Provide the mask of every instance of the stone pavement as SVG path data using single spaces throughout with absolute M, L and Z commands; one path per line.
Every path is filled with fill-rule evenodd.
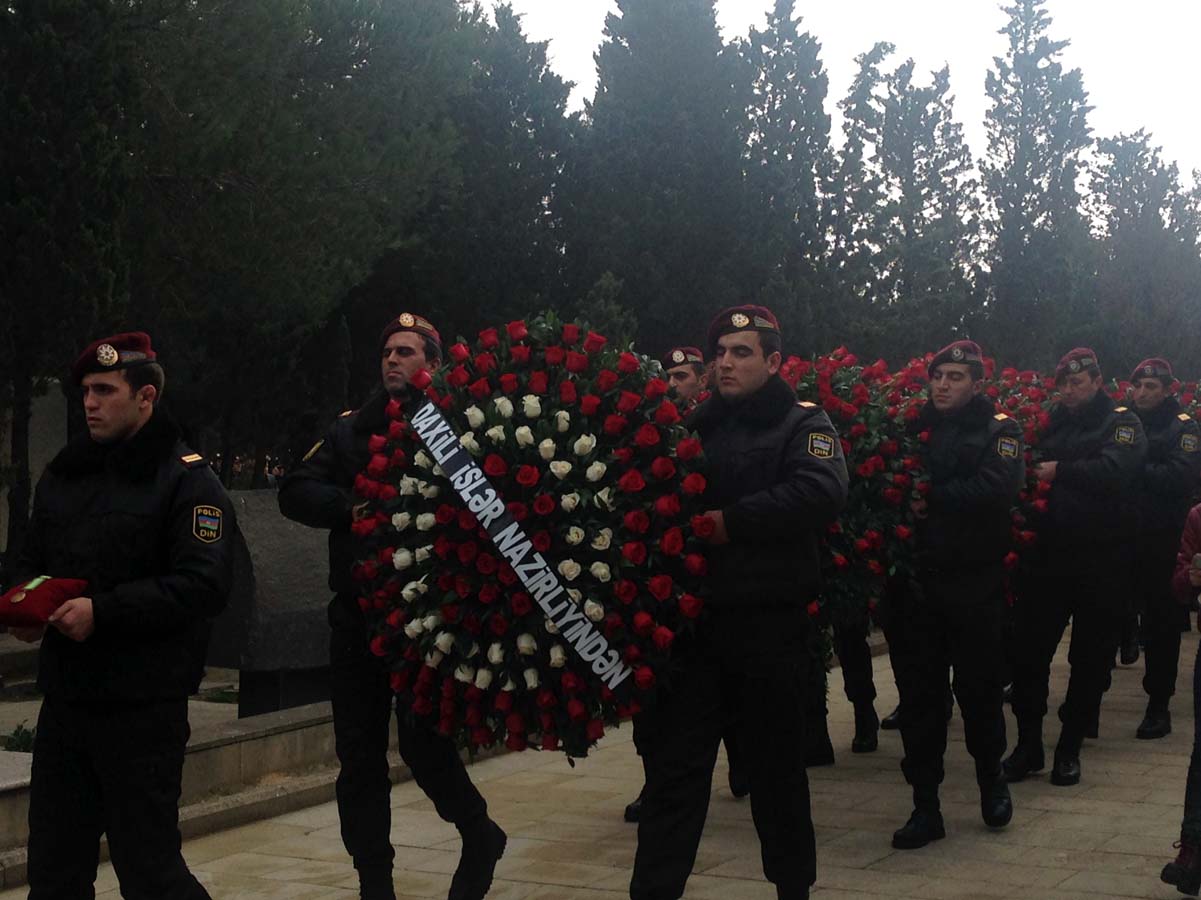
M 972 764 L 964 747 L 960 715 L 952 723 L 943 806 L 949 838 L 920 851 L 892 851 L 888 837 L 908 816 L 911 798 L 899 772 L 900 740 L 895 732 L 882 732 L 878 753 L 851 755 L 852 713 L 832 672 L 831 727 L 839 763 L 810 771 L 819 847 L 819 883 L 813 896 L 822 900 L 871 900 L 875 898 L 1073 900 L 1100 898 L 1168 898 L 1182 896 L 1157 879 L 1179 829 L 1184 783 L 1192 741 L 1191 680 L 1198 634 L 1185 636 L 1173 734 L 1155 743 L 1132 738 L 1145 703 L 1140 686 L 1143 665 L 1117 671 L 1103 709 L 1100 740 L 1086 742 L 1081 786 L 1055 789 L 1044 777 L 1014 786 L 1016 816 L 1008 829 L 992 835 L 980 822 Z M 563 757 L 528 752 L 489 759 L 473 767 L 472 773 L 510 839 L 490 897 L 496 900 L 618 900 L 626 895 L 637 829 L 620 821 L 623 807 L 640 789 L 641 771 L 626 728 L 613 733 L 595 755 L 571 768 Z M 355 874 L 341 844 L 333 803 L 186 842 L 186 859 L 217 900 L 310 900 L 357 897 Z M 715 778 L 709 821 L 686 897 L 701 900 L 774 900 L 774 889 L 764 882 L 748 802 L 735 802 L 726 789 L 724 761 Z M 397 849 L 396 885 L 401 898 L 445 898 L 460 846 L 454 828 L 440 821 L 414 783 L 395 787 L 392 840 Z M 890 711 L 897 698 L 886 656 L 875 659 L 879 712 Z M 1066 674 L 1066 641 L 1055 664 L 1052 704 L 1061 699 Z M 110 866 L 101 869 L 97 887 L 102 898 L 119 897 Z M 0 900 L 25 897 L 20 890 L 0 893 Z M 1048 721 L 1048 751 L 1057 731 Z

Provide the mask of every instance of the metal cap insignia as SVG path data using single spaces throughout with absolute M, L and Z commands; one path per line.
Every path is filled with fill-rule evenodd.
M 731 323 L 737 327 L 744 327 L 750 324 L 750 318 L 742 313 L 734 313 L 731 317 Z
M 1078 373 L 1081 368 L 1081 363 L 1077 360 L 1074 359 L 1069 362 L 1068 367 L 1069 371 L 1073 373 Z
M 671 358 L 674 363 L 681 364 L 686 361 L 686 357 L 684 352 L 680 350 L 675 350 L 672 354 Z
M 962 360 L 964 357 L 964 351 L 960 347 L 956 347 L 952 349 L 950 356 L 953 360 L 958 361 Z
M 112 366 L 119 362 L 120 357 L 118 352 L 111 344 L 102 344 L 97 348 L 96 357 L 99 364 L 106 367 Z
M 401 314 L 398 319 L 399 323 L 402 327 L 411 328 L 416 324 L 416 318 L 411 314 L 406 312 Z
M 1146 366 L 1143 370 L 1144 374 L 1149 376 L 1154 374 L 1155 369 L 1151 366 Z
M 15 605 L 21 603 L 26 598 L 27 594 L 25 591 L 20 591 L 11 598 L 10 602 Z

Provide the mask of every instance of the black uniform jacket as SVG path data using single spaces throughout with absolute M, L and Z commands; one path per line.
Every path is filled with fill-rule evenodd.
M 1141 536 L 1158 536 L 1178 542 L 1201 475 L 1201 429 L 1193 418 L 1183 411 L 1175 397 L 1169 397 L 1152 410 L 1146 412 L 1138 411 L 1147 439 L 1147 453 L 1138 495 L 1139 513 L 1138 525 Z
M 1038 536 L 1033 560 L 1045 562 L 1051 553 L 1061 563 L 1072 564 L 1071 555 L 1058 552 L 1065 549 L 1095 550 L 1096 546 L 1126 542 L 1133 534 L 1133 518 L 1135 499 L 1148 446 L 1139 418 L 1126 407 L 1117 407 L 1108 395 L 1099 391 L 1093 400 L 1074 413 L 1059 405 L 1052 410 L 1050 422 L 1038 444 L 1042 460 L 1059 462 L 1049 495 L 1047 512 L 1033 520 Z
M 307 526 L 329 530 L 329 587 L 337 594 L 352 593 L 356 590 L 351 578 L 351 570 L 355 560 L 355 544 L 351 531 L 354 481 L 370 461 L 368 442 L 373 434 L 384 433 L 389 425 L 384 411 L 389 399 L 384 391 L 374 394 L 357 412 L 345 413 L 334 421 L 324 437 L 284 479 L 279 490 L 279 507 L 284 516 Z
M 726 402 L 718 393 L 700 405 L 687 424 L 700 434 L 704 448 L 708 483 L 705 498 L 708 508 L 722 510 L 730 544 L 712 548 L 709 558 L 714 606 L 763 607 L 803 604 L 813 597 L 820 584 L 819 538 L 847 502 L 848 476 L 840 442 L 828 415 L 817 406 L 798 404 L 794 393 L 779 377 L 773 377 L 762 389 L 739 403 Z
M 918 523 L 919 559 L 925 568 L 939 570 L 960 569 L 999 563 L 1011 548 L 1012 508 L 1024 484 L 1025 470 L 1021 428 L 1013 418 L 996 412 L 992 403 L 978 395 L 964 407 L 950 414 L 941 413 L 928 401 L 914 425 L 919 430 L 929 430 L 929 441 L 923 447 L 923 460 L 930 477 L 927 518 Z
M 84 435 L 68 444 L 51 462 L 37 487 L 28 539 L 15 568 L 13 584 L 41 575 L 87 579 L 94 606 L 95 631 L 85 642 L 74 642 L 49 626 L 41 646 L 38 685 L 46 695 L 79 701 L 177 699 L 197 691 L 202 674 L 211 621 L 225 606 L 232 586 L 234 547 L 238 533 L 230 499 L 208 464 L 181 442 L 177 427 L 160 411 L 128 441 L 105 446 Z

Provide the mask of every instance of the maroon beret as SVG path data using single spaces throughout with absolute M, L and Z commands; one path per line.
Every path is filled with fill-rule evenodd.
M 381 352 L 390 336 L 399 332 L 412 332 L 420 335 L 432 341 L 441 353 L 442 343 L 440 334 L 429 320 L 419 315 L 406 312 L 390 320 L 383 329 L 379 340 L 379 344 Z
M 690 346 L 683 346 L 674 348 L 659 358 L 664 370 L 669 370 L 687 364 L 704 364 L 704 357 L 702 351 L 698 348 Z
M 152 347 L 150 336 L 143 332 L 127 332 L 99 339 L 88 345 L 73 364 L 71 372 L 74 382 L 79 385 L 86 374 L 131 368 L 157 361 L 156 354 Z
M 1060 359 L 1055 371 L 1055 378 L 1056 384 L 1070 374 L 1076 374 L 1092 367 L 1099 367 L 1097 356 L 1095 352 L 1089 348 L 1082 347 L 1071 350 Z
M 716 316 L 709 327 L 707 338 L 709 350 L 713 353 L 720 337 L 728 334 L 746 331 L 756 331 L 762 333 L 780 334 L 780 327 L 776 316 L 766 307 L 755 305 L 744 305 L 725 309 Z
M 1130 377 L 1131 383 L 1145 377 L 1152 377 L 1170 380 L 1174 379 L 1172 368 L 1169 362 L 1161 358 L 1153 357 L 1140 362 L 1133 371 Z
M 928 376 L 932 377 L 935 367 L 945 363 L 968 364 L 983 377 L 984 368 L 982 351 L 978 344 L 969 340 L 961 340 L 953 342 L 942 349 L 933 357 L 927 368 Z

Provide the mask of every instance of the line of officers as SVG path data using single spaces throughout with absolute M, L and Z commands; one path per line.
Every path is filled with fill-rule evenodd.
M 1021 429 L 982 394 L 983 356 L 977 344 L 960 340 L 931 361 L 929 398 L 913 428 L 930 432 L 922 451 L 932 489 L 913 505 L 921 573 L 889 590 L 884 621 L 902 704 L 903 773 L 913 789 L 914 813 L 892 839 L 897 848 L 917 848 L 945 835 L 938 799 L 946 741 L 945 700 L 950 669 L 978 779 L 984 823 L 999 829 L 1013 816 L 1008 784 L 1044 770 L 1049 665 L 1069 620 L 1073 622 L 1070 677 L 1051 766 L 1054 785 L 1078 783 L 1082 742 L 1095 727 L 1131 595 L 1142 599 L 1149 703 L 1140 738 L 1166 735 L 1185 612 L 1173 599 L 1170 584 L 1179 536 L 1201 468 L 1198 429 L 1170 394 L 1172 370 L 1164 360 L 1148 359 L 1134 373 L 1133 411 L 1109 400 L 1094 352 L 1071 350 L 1055 369 L 1060 398 L 1042 439 L 1036 475 L 1045 487 L 1016 595 L 1011 659 L 1004 654 L 1005 556 L 1011 545 L 1010 511 L 1026 480 Z M 17 635 L 42 641 L 38 683 L 45 696 L 34 749 L 28 868 L 31 899 L 93 897 L 99 836 L 106 833 L 124 897 L 207 898 L 181 858 L 177 815 L 190 694 L 199 687 L 209 626 L 229 595 L 238 533 L 231 502 L 203 460 L 188 448 L 160 405 L 166 377 L 146 334 L 128 333 L 94 341 L 74 364 L 89 428 L 58 455 L 38 484 L 28 540 L 8 584 L 41 575 L 87 579 L 91 596 L 70 599 L 48 626 Z M 765 873 L 781 900 L 805 899 L 816 878 L 816 849 L 803 756 L 809 676 L 806 605 L 819 591 L 820 539 L 847 501 L 848 476 L 838 436 L 823 410 L 797 399 L 780 377 L 782 332 L 770 309 L 747 305 L 720 312 L 707 331 L 708 373 L 698 348 L 676 348 L 663 357 L 668 379 L 682 400 L 697 400 L 688 423 L 705 441 L 711 600 L 694 636 L 677 642 L 673 683 L 638 736 L 646 777 L 630 896 L 635 900 L 676 900 L 683 895 L 704 826 L 719 743 L 727 736 L 740 756 L 737 793 L 749 793 Z M 331 675 L 342 839 L 358 872 L 362 900 L 395 898 L 387 749 L 394 719 L 404 760 L 442 818 L 456 825 L 464 841 L 449 900 L 482 900 L 508 843 L 451 742 L 398 716 L 386 673 L 368 649 L 366 623 L 348 574 L 357 553 L 349 526 L 365 510 L 352 491 L 391 398 L 406 400 L 411 376 L 442 363 L 442 336 L 424 317 L 406 312 L 387 323 L 379 339 L 380 390 L 357 411 L 343 415 L 285 479 L 279 497 L 283 515 L 330 534 Z M 1010 671 L 1019 738 L 1008 759 L 1001 690 Z

